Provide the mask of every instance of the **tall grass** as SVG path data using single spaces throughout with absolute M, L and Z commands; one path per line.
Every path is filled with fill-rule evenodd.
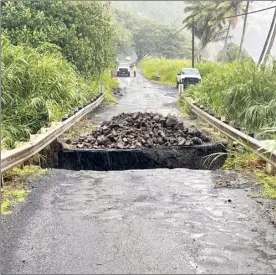
M 159 81 L 166 84 L 172 84 L 172 85 L 176 84 L 176 74 L 184 67 L 191 67 L 191 60 L 174 60 L 162 58 L 161 59 L 157 58 L 149 58 L 141 61 L 139 65 L 143 71 L 145 77 L 152 80 L 156 79 L 156 74 L 161 77 Z M 219 64 L 212 62 L 208 62 L 202 63 L 196 65 L 200 72 L 203 77 L 217 68 Z
M 202 104 L 211 108 L 220 115 L 224 115 L 238 126 L 244 127 L 249 131 L 258 131 L 264 128 L 276 126 L 276 75 L 273 67 L 260 69 L 253 62 L 236 63 L 222 64 L 210 74 L 207 74 L 203 79 L 201 85 L 195 86 L 191 86 L 188 91 L 195 98 L 199 100 Z
M 36 133 L 40 128 L 57 119 L 69 112 L 71 108 L 87 102 L 98 93 L 98 85 L 102 79 L 85 79 L 80 76 L 72 66 L 63 57 L 58 54 L 50 54 L 40 53 L 35 49 L 28 47 L 10 45 L 8 41 L 4 40 L 2 51 L 2 95 L 1 99 L 2 109 L 2 120 L 1 129 L 2 133 L 1 144 L 1 148 L 13 148 L 15 141 L 22 141 L 28 139 L 30 133 Z M 109 85 L 116 85 L 114 82 Z

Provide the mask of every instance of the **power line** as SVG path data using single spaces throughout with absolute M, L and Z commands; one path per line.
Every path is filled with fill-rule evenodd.
M 272 6 L 272 7 L 262 9 L 246 13 L 237 15 L 235 16 L 230 16 L 219 19 L 213 19 L 216 20 L 221 20 L 228 19 L 236 17 L 238 17 L 242 16 L 256 13 L 272 9 L 276 8 L 276 6 Z
M 242 16 L 256 13 L 272 9 L 276 8 L 276 6 L 271 6 L 273 7 L 270 7 L 254 11 L 246 13 L 233 16 L 224 17 L 219 19 L 213 19 L 209 21 L 218 21 L 226 19 L 229 19 Z M 174 33 L 172 34 L 174 35 L 178 33 L 183 30 L 186 26 L 186 25 Z M 200 19 L 199 21 L 201 21 Z

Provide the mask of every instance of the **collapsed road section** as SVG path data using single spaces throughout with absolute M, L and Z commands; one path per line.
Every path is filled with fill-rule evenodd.
M 114 117 L 109 121 L 105 121 L 94 131 L 89 135 L 80 137 L 78 141 L 73 142 L 67 141 L 72 148 L 60 150 L 58 158 L 59 168 L 77 170 L 116 170 L 139 169 L 166 168 L 214 169 L 220 168 L 223 164 L 226 158 L 226 149 L 225 145 L 218 143 L 213 143 L 211 139 L 200 131 L 194 126 L 188 126 L 174 116 L 170 114 L 166 116 L 156 113 L 145 113 L 137 112 L 135 113 L 123 113 Z

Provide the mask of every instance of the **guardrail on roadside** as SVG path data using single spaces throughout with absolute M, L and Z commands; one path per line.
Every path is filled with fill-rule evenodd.
M 194 104 L 192 99 L 188 98 L 185 98 L 185 102 L 187 103 L 191 110 L 191 112 L 198 116 L 202 120 L 204 121 L 227 137 L 231 148 L 233 141 L 235 141 L 249 149 L 254 152 L 264 160 L 266 161 L 266 172 L 269 174 L 274 174 L 276 169 L 276 151 L 272 151 L 270 147 L 270 149 L 261 142 L 251 137 L 229 125 L 209 114 Z M 183 84 L 179 84 L 179 96 L 182 97 L 184 96 Z
M 29 159 L 37 154 L 55 140 L 62 134 L 74 125 L 78 121 L 86 115 L 92 111 L 101 104 L 104 98 L 103 93 L 103 86 L 100 87 L 101 95 L 97 99 L 90 104 L 86 106 L 70 117 L 64 121 L 60 122 L 54 122 L 50 128 L 44 128 L 41 134 L 34 135 L 34 140 L 30 139 L 30 141 L 19 147 L 14 149 L 1 152 L 1 173 L 6 171 L 21 164 L 25 161 Z

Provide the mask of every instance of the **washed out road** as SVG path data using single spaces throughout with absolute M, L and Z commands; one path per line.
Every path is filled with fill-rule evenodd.
M 25 203 L 16 206 L 13 214 L 2 217 L 2 236 L 3 248 L 1 261 L 2 273 L 45 274 L 87 274 L 91 273 L 118 274 L 141 273 L 190 274 L 199 273 L 272 274 L 276 273 L 276 231 L 257 202 L 248 196 L 248 192 L 242 188 L 216 188 L 218 182 L 225 179 L 229 182 L 234 181 L 250 185 L 250 179 L 234 172 L 208 171 L 198 171 L 183 169 L 166 169 L 98 172 L 94 171 L 72 171 L 53 169 L 40 179 L 31 183 L 33 188 Z M 106 120 L 122 112 L 147 111 L 179 114 L 175 106 L 177 92 L 175 88 L 170 88 L 152 83 L 139 76 L 135 78 L 121 80 L 122 86 L 126 87 L 124 96 L 118 100 L 118 104 L 98 111 L 100 118 L 90 117 L 96 121 Z

